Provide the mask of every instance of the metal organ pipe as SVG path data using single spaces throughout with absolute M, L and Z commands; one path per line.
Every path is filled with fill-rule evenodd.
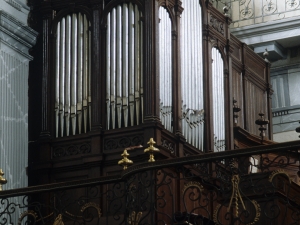
M 182 96 L 182 131 L 188 143 L 202 150 L 203 150 L 203 131 L 204 127 L 203 120 L 204 113 L 203 106 L 203 73 L 202 50 L 202 33 L 201 26 L 202 28 L 201 7 L 198 0 L 184 0 L 182 4 L 184 10 L 181 19 L 181 51 L 182 55 L 181 62 L 181 74 Z
M 225 108 L 224 101 L 225 97 L 224 92 L 224 71 L 223 60 L 219 51 L 215 48 L 213 48 L 212 51 L 212 75 L 213 109 L 213 114 L 214 142 L 214 151 L 224 151 L 226 146 L 225 145 Z
M 56 137 L 60 136 L 60 137 L 78 134 L 82 132 L 86 133 L 90 127 L 90 105 L 91 101 L 90 80 L 91 75 L 90 56 L 91 56 L 90 49 L 90 33 L 89 28 L 90 24 L 86 16 L 80 13 L 73 13 L 62 18 L 60 22 L 57 25 L 56 54 L 55 96 L 55 105 Z
M 160 6 L 159 13 L 159 60 L 160 66 L 159 64 L 160 78 L 160 118 L 162 123 L 166 129 L 172 132 L 172 73 L 172 32 L 171 28 L 172 26 L 170 18 L 168 13 L 166 9 Z
M 107 118 L 107 129 L 112 129 L 130 126 L 137 125 L 141 122 L 143 117 L 142 112 L 142 60 L 142 29 L 141 14 L 137 6 L 131 3 L 125 3 L 119 5 L 112 9 L 107 18 L 106 47 L 106 96 Z

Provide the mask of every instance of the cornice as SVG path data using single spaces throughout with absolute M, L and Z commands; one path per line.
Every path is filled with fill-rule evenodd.
M 19 21 L 12 16 L 2 10 L 0 10 L 0 32 L 1 30 L 0 40 L 7 45 L 22 55 L 26 57 L 30 60 L 33 58 L 28 54 L 28 50 L 34 46 L 36 42 L 38 33 L 29 27 Z

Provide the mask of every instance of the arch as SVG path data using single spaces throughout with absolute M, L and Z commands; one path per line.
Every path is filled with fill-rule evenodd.
M 176 31 L 177 30 L 176 25 L 176 21 L 174 13 L 172 11 L 172 7 L 174 6 L 169 5 L 170 3 L 165 0 L 161 0 L 163 1 L 159 1 L 158 5 L 158 9 L 159 11 L 161 7 L 165 8 L 165 9 L 167 12 L 171 21 L 171 22 L 172 31 Z
M 105 6 L 101 16 L 100 28 L 102 29 L 106 29 L 108 15 L 111 11 L 111 10 L 119 5 L 121 5 L 127 3 L 127 4 L 130 3 L 137 5 L 137 6 L 139 10 L 142 14 L 143 15 L 145 14 L 143 6 L 143 3 L 139 0 L 123 0 L 120 4 L 120 1 L 118 0 L 112 0 Z
M 92 21 L 91 10 L 88 8 L 84 6 L 75 6 L 73 7 L 69 7 L 65 9 L 58 12 L 54 18 L 52 22 L 51 30 L 51 34 L 55 36 L 56 35 L 57 27 L 58 22 L 64 17 L 70 14 L 75 13 L 81 13 L 85 15 L 91 24 Z

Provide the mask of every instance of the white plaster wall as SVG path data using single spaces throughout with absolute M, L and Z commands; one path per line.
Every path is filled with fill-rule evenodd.
M 285 142 L 299 140 L 299 133 L 298 133 L 294 131 L 289 131 L 287 132 L 283 132 L 275 134 L 273 134 L 273 140 L 276 142 Z
M 26 171 L 28 163 L 28 69 L 29 61 L 33 58 L 28 54 L 28 50 L 35 42 L 37 33 L 27 26 L 27 18 L 29 11 L 24 0 L 0 0 L 0 167 L 5 174 L 4 177 L 8 180 L 7 184 L 3 186 L 4 190 L 19 188 L 28 186 L 28 181 Z

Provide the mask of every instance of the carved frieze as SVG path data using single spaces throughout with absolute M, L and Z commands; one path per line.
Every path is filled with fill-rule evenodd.
M 174 144 L 168 141 L 168 140 L 163 139 L 161 140 L 162 144 L 162 147 L 166 148 L 168 150 L 173 154 L 175 153 L 175 149 Z
M 140 135 L 136 135 L 138 136 L 127 137 L 123 137 L 115 139 L 116 138 L 106 139 L 104 142 L 104 150 L 111 150 L 121 148 L 126 148 L 132 146 L 134 146 L 143 145 L 144 141 L 144 137 Z
M 83 154 L 87 154 L 91 152 L 91 148 L 90 144 L 86 143 L 81 143 L 76 145 L 62 146 L 58 146 L 53 148 L 52 153 L 53 158 L 57 158 L 69 156 Z
M 220 21 L 215 17 L 212 14 L 210 17 L 210 25 L 216 30 L 223 35 L 224 35 L 224 23 Z

